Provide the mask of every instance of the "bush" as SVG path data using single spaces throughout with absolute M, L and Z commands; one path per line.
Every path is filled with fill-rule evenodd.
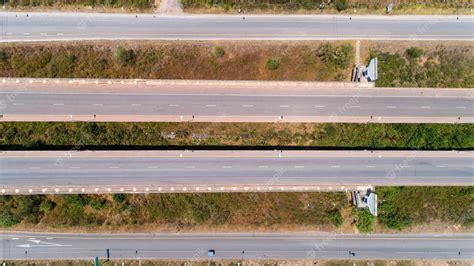
M 348 4 L 347 0 L 335 0 L 335 6 L 338 11 L 342 11 L 347 9 L 348 8 Z
M 220 58 L 224 56 L 225 55 L 225 51 L 223 47 L 219 46 L 215 46 L 217 47 L 214 47 L 213 55 L 218 58 Z
M 6 210 L 6 209 L 1 212 L 0 213 L 0 228 L 4 228 L 11 227 L 20 222 L 16 221 L 8 210 Z
M 107 200 L 98 196 L 94 196 L 93 198 L 92 196 L 89 203 L 91 207 L 97 210 L 99 210 L 105 208 L 107 205 Z
M 46 201 L 41 202 L 39 209 L 39 210 L 43 212 L 47 212 L 53 209 L 55 205 L 53 201 L 49 200 L 44 200 Z
M 368 209 L 355 209 L 355 214 L 356 220 L 355 224 L 359 231 L 363 233 L 368 233 L 373 231 L 373 227 L 375 219 L 375 218 L 370 212 Z
M 316 55 L 325 63 L 334 65 L 336 68 L 343 69 L 347 68 L 351 64 L 353 57 L 353 48 L 351 44 L 343 44 L 338 46 L 334 46 L 330 43 L 326 43 L 317 49 Z
M 122 47 L 118 47 L 116 53 L 116 57 L 118 62 L 122 65 L 129 65 L 133 63 L 134 61 L 134 51 L 131 49 L 128 50 Z
M 8 56 L 6 52 L 2 50 L 1 52 L 0 50 L 0 62 L 5 62 L 8 58 Z
M 330 210 L 327 214 L 328 217 L 331 222 L 334 226 L 339 227 L 341 224 L 342 226 L 342 217 L 340 211 L 336 209 L 337 210 Z
M 421 49 L 416 47 L 412 47 L 406 50 L 407 55 L 411 58 L 417 58 L 421 57 L 424 53 L 425 52 Z
M 126 194 L 120 193 L 122 194 L 113 194 L 113 200 L 118 203 L 123 203 L 126 199 L 127 198 Z
M 277 70 L 279 68 L 280 64 L 280 62 L 278 58 L 272 57 L 268 59 L 266 64 L 266 68 L 270 70 Z

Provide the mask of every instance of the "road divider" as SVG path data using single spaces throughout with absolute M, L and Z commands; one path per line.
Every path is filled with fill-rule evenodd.
M 20 115 L 9 114 L 5 115 L 0 115 L 0 121 L 11 122 L 31 122 L 35 121 L 42 122 L 197 122 L 256 122 L 293 123 L 417 123 L 454 124 L 467 124 L 474 123 L 474 117 L 420 117 L 408 116 L 404 117 L 380 116 L 375 117 L 371 116 L 240 116 L 218 115 L 208 116 L 210 115 L 38 115 L 34 114 Z
M 374 187 L 365 185 L 286 185 L 264 185 L 266 184 L 258 185 L 201 185 L 194 184 L 185 186 L 181 185 L 173 186 L 167 185 L 159 186 L 161 185 L 145 186 L 141 185 L 133 186 L 128 185 L 124 186 L 37 186 L 19 186 L 15 188 L 0 188 L 0 195 L 36 195 L 59 194 L 113 194 L 126 193 L 130 194 L 151 193 L 202 193 L 245 192 L 345 192 L 357 190 L 366 190 Z

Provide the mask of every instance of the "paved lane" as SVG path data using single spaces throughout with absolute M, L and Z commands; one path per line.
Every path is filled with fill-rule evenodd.
M 207 259 L 207 250 L 212 249 L 216 251 L 215 259 L 241 259 L 243 254 L 245 259 L 255 260 L 280 259 L 297 259 L 308 260 L 331 259 L 440 259 L 445 260 L 474 259 L 474 242 L 472 234 L 462 234 L 446 235 L 440 234 L 410 235 L 406 234 L 370 235 L 363 236 L 357 235 L 344 235 L 303 233 L 281 234 L 276 233 L 266 234 L 257 233 L 253 234 L 239 233 L 191 234 L 186 233 L 172 234 L 75 234 L 19 233 L 11 232 L 9 233 L 0 233 L 0 244 L 3 248 L 1 254 L 4 259 L 24 259 L 26 250 L 28 259 L 91 259 L 98 255 L 102 260 L 106 255 L 106 248 L 110 249 L 111 259 L 132 259 L 136 258 L 161 259 L 179 259 L 195 261 Z M 349 251 L 355 255 L 350 255 Z
M 167 80 L 159 85 L 141 82 L 141 84 L 96 84 L 90 79 L 88 84 L 70 84 L 62 80 L 63 84 L 45 84 L 38 82 L 34 84 L 18 84 L 14 82 L 0 85 L 1 121 L 137 121 L 182 121 L 205 122 L 305 122 L 414 123 L 474 123 L 474 90 L 466 89 L 427 89 L 371 88 L 342 83 L 283 82 L 177 81 L 176 85 Z
M 136 18 L 134 14 L 99 14 L 77 13 L 29 13 L 1 12 L 0 17 L 4 41 L 72 40 L 99 39 L 179 39 L 200 40 L 261 39 L 265 40 L 288 39 L 318 40 L 323 39 L 369 39 L 472 40 L 473 36 L 473 25 L 472 16 L 391 16 L 324 16 L 306 16 L 302 15 L 280 16 L 256 15 L 246 16 L 245 20 L 240 16 L 217 15 L 157 16 L 151 14 L 141 15 Z
M 439 152 L 404 151 L 397 152 L 391 151 L 372 152 L 368 151 L 179 151 L 111 151 L 81 152 L 67 151 L 33 152 L 12 152 L 0 152 L 0 164 L 1 172 L 0 187 L 3 194 L 28 193 L 64 193 L 151 192 L 156 193 L 165 192 L 252 191 L 333 190 L 342 191 L 359 186 L 394 185 L 472 185 L 474 173 L 472 152 L 457 152 L 453 151 Z

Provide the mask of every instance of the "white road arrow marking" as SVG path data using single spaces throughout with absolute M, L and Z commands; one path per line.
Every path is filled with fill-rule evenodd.
M 54 243 L 41 241 L 42 240 L 31 239 L 27 240 L 36 244 L 35 245 L 31 244 L 27 244 L 17 245 L 17 247 L 24 248 L 42 247 L 61 247 L 72 246 L 70 245 L 66 245 Z

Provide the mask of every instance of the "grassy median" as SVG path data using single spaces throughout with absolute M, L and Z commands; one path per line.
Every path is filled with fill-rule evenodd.
M 386 6 L 389 1 L 357 0 L 312 1 L 304 0 L 271 1 L 265 0 L 244 1 L 238 0 L 216 0 L 212 1 L 202 0 L 181 0 L 184 10 L 188 12 L 197 13 L 236 13 L 239 8 L 246 13 L 335 13 L 358 14 L 384 14 L 386 10 Z M 421 1 L 401 0 L 394 3 L 392 14 L 450 14 L 469 13 L 472 4 L 469 0 L 453 1 L 425 0 Z M 324 9 L 320 9 L 320 4 L 324 5 Z
M 82 195 L 42 196 L 0 196 L 0 227 L 7 227 L 31 229 L 35 228 L 96 231 L 113 230 L 132 230 L 137 231 L 164 230 L 168 229 L 172 231 L 191 230 L 230 230 L 257 229 L 266 230 L 308 226 L 325 230 L 331 230 L 342 223 L 341 210 L 346 207 L 348 202 L 344 193 L 237 193 L 181 194 L 147 194 Z
M 40 10 L 47 9 L 45 10 L 83 11 L 133 11 L 131 10 L 147 11 L 154 7 L 156 0 L 85 0 L 87 1 L 79 0 L 8 0 L 7 3 L 8 3 L 7 7 L 19 10 Z
M 379 187 L 376 189 L 379 201 L 379 214 L 378 221 L 381 226 L 393 229 L 403 229 L 412 226 L 421 225 L 435 221 L 447 225 L 467 226 L 472 227 L 474 224 L 474 187 Z
M 271 42 L 253 41 L 206 41 L 188 42 L 164 41 L 124 42 L 103 41 L 99 42 L 85 42 L 20 43 L 0 45 L 0 76 L 7 77 L 90 78 L 108 78 L 183 79 L 240 80 L 291 80 L 314 81 L 350 81 L 351 69 L 355 63 L 355 51 L 354 42 L 292 41 L 275 41 Z M 368 62 L 369 58 L 377 56 L 379 60 L 379 79 L 375 85 L 381 87 L 453 87 L 470 88 L 474 87 L 474 54 L 470 42 L 418 42 L 402 41 L 397 42 L 375 41 L 363 41 L 361 47 L 361 63 Z
M 377 57 L 379 61 L 379 78 L 376 82 L 376 86 L 381 87 L 407 87 L 456 88 L 474 88 L 474 55 L 472 45 L 466 42 L 449 42 L 443 43 L 427 41 L 402 41 L 396 42 L 382 41 L 372 42 L 366 41 L 361 43 L 361 58 Z
M 350 79 L 351 67 L 354 62 L 353 45 L 349 42 L 326 43 L 322 42 L 273 42 L 251 41 L 222 42 L 204 41 L 140 41 L 119 42 L 107 41 L 100 42 L 61 42 L 28 44 L 20 43 L 0 45 L 0 76 L 18 77 L 83 78 L 137 78 L 160 79 L 202 79 L 225 80 L 310 80 L 329 81 Z
M 280 147 L 286 148 L 357 149 L 423 149 L 427 150 L 446 149 L 474 149 L 474 124 L 348 124 L 326 123 L 317 124 L 311 123 L 210 123 L 122 122 L 0 122 L 0 149 L 6 150 L 59 149 L 141 149 L 192 148 L 199 149 L 246 148 L 259 149 Z
M 380 202 L 378 219 L 374 220 L 373 216 L 361 216 L 361 212 L 351 211 L 349 194 L 343 193 L 316 192 L 306 193 L 233 193 L 171 194 L 129 194 L 93 195 L 0 196 L 0 227 L 27 230 L 104 231 L 226 231 L 250 230 L 265 231 L 310 230 L 353 232 L 357 228 L 363 232 L 382 232 L 402 230 L 429 231 L 431 223 L 441 223 L 437 230 L 452 231 L 471 230 L 474 220 L 474 187 L 376 187 Z

